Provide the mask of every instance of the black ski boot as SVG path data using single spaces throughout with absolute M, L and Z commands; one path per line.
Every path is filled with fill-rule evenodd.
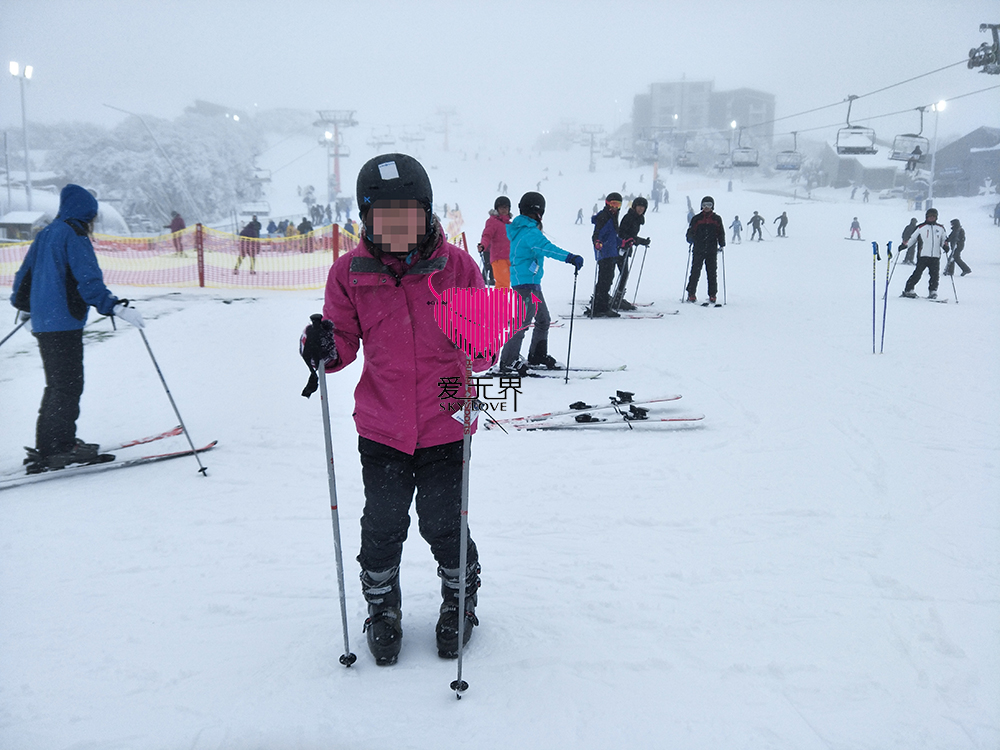
M 441 591 L 443 600 L 436 628 L 436 637 L 439 657 L 449 659 L 458 658 L 459 600 L 459 568 L 445 569 L 438 567 L 438 574 L 442 581 Z M 475 611 L 478 599 L 477 591 L 481 584 L 479 573 L 481 569 L 478 562 L 467 566 L 465 605 L 465 619 L 463 635 L 463 646 L 469 642 L 473 627 L 479 624 Z
M 552 356 L 547 354 L 547 340 L 543 340 L 536 343 L 529 352 L 528 359 L 528 364 L 532 366 L 543 366 L 550 370 L 558 368 L 557 362 Z
M 364 627 L 369 648 L 378 666 L 388 666 L 396 663 L 401 647 L 402 634 L 401 619 L 401 594 L 399 585 L 398 566 L 389 570 L 380 572 L 361 571 L 363 594 L 368 604 L 369 617 L 365 621 Z

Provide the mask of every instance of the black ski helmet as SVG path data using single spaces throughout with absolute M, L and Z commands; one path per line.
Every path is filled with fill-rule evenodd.
M 412 157 L 401 153 L 390 153 L 370 159 L 361 169 L 357 179 L 356 192 L 360 216 L 363 222 L 368 209 L 377 201 L 388 200 L 414 200 L 420 203 L 426 211 L 428 229 L 432 226 L 433 214 L 432 189 L 428 175 L 420 163 Z
M 714 199 L 710 196 L 704 196 L 701 201 L 701 205 L 703 208 L 705 204 L 709 204 L 714 211 Z
M 933 215 L 936 218 L 938 215 L 938 210 L 932 207 L 927 209 L 925 213 L 925 218 L 928 219 Z
M 541 222 L 545 209 L 545 199 L 539 192 L 529 191 L 522 196 L 519 202 L 518 207 L 520 214 L 529 216 Z
M 506 196 L 499 196 L 495 201 L 494 206 L 494 210 L 500 211 L 499 210 L 501 206 L 505 206 L 509 211 L 511 207 L 511 203 L 510 199 Z
M 648 208 L 648 202 L 646 198 L 639 196 L 633 200 L 632 207 L 634 208 L 640 206 L 645 207 L 643 208 Z
M 606 203 L 609 203 L 613 201 L 622 202 L 622 197 L 620 193 L 616 192 L 610 192 L 606 197 Z

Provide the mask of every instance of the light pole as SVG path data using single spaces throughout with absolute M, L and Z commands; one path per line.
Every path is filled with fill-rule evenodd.
M 930 179 L 926 208 L 931 208 L 933 205 L 933 197 L 936 155 L 938 144 L 938 123 L 940 111 L 946 109 L 946 101 L 942 100 L 931 106 L 935 113 L 934 143 L 931 154 Z
M 25 164 L 27 209 L 32 211 L 32 194 L 28 137 L 27 123 L 25 101 L 25 81 L 31 79 L 34 68 L 30 65 L 25 65 L 22 73 L 19 63 L 11 60 L 9 67 L 10 74 L 19 80 L 22 115 L 22 125 L 24 145 Z

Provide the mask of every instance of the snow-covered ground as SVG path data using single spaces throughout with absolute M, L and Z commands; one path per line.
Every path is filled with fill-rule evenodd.
M 540 748 L 997 748 L 1000 744 L 1000 305 L 1000 233 L 986 213 L 997 197 L 939 200 L 943 223 L 958 216 L 966 227 L 971 275 L 940 286 L 947 305 L 898 298 L 909 268 L 898 266 L 889 291 L 885 354 L 871 354 L 872 256 L 869 240 L 895 241 L 910 215 L 901 201 L 847 202 L 848 191 L 816 191 L 810 203 L 763 192 L 788 183 L 726 182 L 678 172 L 665 178 L 672 198 L 644 227 L 652 239 L 637 297 L 676 314 L 657 320 L 576 320 L 571 360 L 578 365 L 627 364 L 629 369 L 590 381 L 527 380 L 517 407 L 524 413 L 606 398 L 620 388 L 647 395 L 684 394 L 669 413 L 705 413 L 701 428 L 480 433 L 473 441 L 470 523 L 484 565 L 479 620 L 463 666 L 469 690 L 460 702 L 449 689 L 456 666 L 435 656 L 434 637 L 439 585 L 431 555 L 414 529 L 403 558 L 404 648 L 396 667 L 375 668 L 360 632 L 365 613 L 355 563 L 362 489 L 351 410 L 358 364 L 329 380 L 354 667 L 344 668 L 319 400 L 300 397 L 308 373 L 297 354 L 298 335 L 322 294 L 121 289 L 146 314 L 148 338 L 195 441 L 220 440 L 203 478 L 192 458 L 0 493 L 0 747 L 16 750 L 135 748 Z M 540 182 L 548 201 L 545 230 L 554 242 L 587 257 L 576 298 L 590 294 L 589 208 L 608 190 L 648 191 L 652 169 L 625 169 L 603 160 L 591 175 L 584 151 L 556 155 L 428 153 L 437 202 L 459 203 L 474 242 L 502 179 L 514 200 Z M 88 338 L 80 435 L 107 443 L 157 432 L 176 421 L 138 332 L 101 321 Z M 684 195 L 694 202 L 711 193 L 726 224 L 759 210 L 769 223 L 787 209 L 789 238 L 729 246 L 725 254 L 726 308 L 679 305 L 686 259 Z M 0 463 L 12 469 L 30 443 L 43 381 L 34 341 L 22 332 L 0 349 Z M 567 313 L 573 288 L 570 266 L 549 262 L 543 285 L 554 312 Z M 565 358 L 568 326 L 552 330 L 552 353 Z M 859 216 L 866 242 L 845 241 L 852 216 Z M 877 265 L 878 319 L 882 317 L 885 262 Z M 587 224 L 572 224 L 582 206 Z

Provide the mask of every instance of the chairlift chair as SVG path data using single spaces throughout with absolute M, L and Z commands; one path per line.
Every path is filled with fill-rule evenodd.
M 922 136 L 924 107 L 919 107 L 920 117 L 920 131 L 916 134 L 902 134 L 895 136 L 892 149 L 888 159 L 907 162 L 913 165 L 926 163 L 930 147 L 928 139 Z
M 739 128 L 737 147 L 732 150 L 731 161 L 733 167 L 756 167 L 759 163 L 758 150 L 751 148 L 742 146 L 742 136 L 743 128 Z
M 797 132 L 792 132 L 794 141 L 793 150 L 784 150 L 777 153 L 775 169 L 782 171 L 797 171 L 801 168 L 802 160 L 802 155 L 797 149 Z
M 871 128 L 850 125 L 850 114 L 853 101 L 858 97 L 851 94 L 848 98 L 849 104 L 847 119 L 847 126 L 838 130 L 836 141 L 836 150 L 839 155 L 851 155 L 874 154 L 878 152 L 875 144 L 876 138 L 875 131 Z

